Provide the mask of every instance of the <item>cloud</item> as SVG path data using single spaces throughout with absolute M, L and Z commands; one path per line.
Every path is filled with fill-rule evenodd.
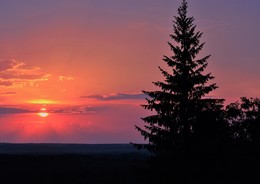
M 51 113 L 68 114 L 93 114 L 98 112 L 99 111 L 103 111 L 101 110 L 105 108 L 103 107 L 95 107 L 84 105 L 80 106 L 71 106 L 55 107 L 49 106 L 51 107 L 46 107 L 47 111 L 47 112 Z M 38 106 L 33 107 L 21 106 L 11 105 L 7 105 L 9 106 L 0 106 L 0 115 L 9 114 L 16 114 L 33 113 L 38 113 L 40 110 Z
M 38 82 L 43 81 L 47 81 L 51 75 L 45 72 L 42 72 L 39 67 L 31 66 L 27 66 L 25 63 L 17 61 L 13 59 L 8 59 L 6 60 L 0 60 L 0 86 L 16 88 L 20 88 L 28 86 L 33 87 L 34 87 L 38 86 Z
M 0 93 L 0 95 L 14 95 L 18 93 L 15 92 L 4 92 Z
M 0 114 L 16 114 L 27 113 L 31 113 L 36 111 L 34 111 L 29 109 L 17 107 L 0 107 Z
M 62 81 L 72 80 L 76 79 L 71 76 L 61 76 L 63 75 L 59 76 L 59 81 L 64 82 Z
M 91 114 L 96 113 L 96 109 L 90 106 L 67 106 L 69 107 L 55 108 L 51 109 L 50 112 L 55 113 L 73 114 Z
M 146 95 L 141 93 L 142 94 L 130 94 L 120 93 L 116 93 L 118 94 L 108 95 L 109 96 L 103 95 L 94 95 L 82 96 L 79 98 L 92 98 L 94 99 L 106 101 L 107 100 L 132 100 L 145 99 L 147 96 Z
M 1 77 L 0 79 L 0 86 L 3 86 L 8 87 L 13 85 L 13 82 L 1 80 Z
M 43 80 L 45 77 L 47 80 L 48 76 L 49 75 L 39 74 L 27 74 L 21 73 L 23 74 L 16 73 L 12 72 L 14 73 L 4 73 L 0 76 L 2 80 Z

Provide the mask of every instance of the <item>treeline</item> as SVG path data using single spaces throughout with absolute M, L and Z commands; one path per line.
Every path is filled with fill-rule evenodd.
M 208 108 L 201 112 L 194 130 L 194 134 L 192 138 L 193 140 L 202 141 L 226 141 L 237 142 L 237 143 L 241 142 L 260 141 L 260 98 L 253 98 L 241 97 L 241 99 L 236 102 L 231 103 L 224 107 L 224 105 L 221 109 L 215 108 Z
M 168 67 L 167 69 L 159 68 L 164 78 L 164 81 L 156 81 L 152 83 L 159 89 L 152 91 L 142 91 L 147 95 L 146 102 L 148 103 L 140 105 L 144 108 L 151 111 L 152 115 L 142 118 L 145 124 L 143 127 L 135 126 L 145 140 L 148 140 L 148 144 L 134 144 L 137 148 L 146 149 L 159 156 L 173 157 L 189 147 L 195 147 L 192 145 L 200 145 L 207 146 L 221 143 L 225 144 L 236 143 L 257 142 L 260 137 L 260 100 L 257 98 L 251 98 L 243 97 L 239 100 L 224 107 L 225 99 L 212 98 L 208 98 L 210 93 L 218 88 L 217 84 L 211 82 L 214 77 L 211 73 L 204 72 L 208 65 L 209 55 L 202 57 L 200 53 L 206 43 L 199 42 L 202 36 L 202 32 L 196 30 L 193 17 L 188 16 L 188 3 L 184 0 L 178 10 L 178 15 L 174 16 L 172 32 L 170 37 L 174 43 L 168 42 L 172 55 L 168 56 L 163 56 L 163 60 Z
M 258 98 L 250 98 L 242 97 L 240 102 L 230 103 L 232 104 L 227 105 L 227 106 L 224 112 L 224 120 L 228 127 L 227 130 L 229 134 L 228 138 L 232 139 L 232 140 L 240 142 L 241 141 L 258 141 L 260 137 L 260 99 Z

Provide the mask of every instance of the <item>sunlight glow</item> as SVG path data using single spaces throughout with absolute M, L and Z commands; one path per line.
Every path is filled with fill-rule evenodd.
M 39 109 L 42 111 L 46 111 L 46 108 L 42 107 L 44 108 Z
M 41 117 L 43 117 L 43 118 L 48 116 L 49 114 L 50 113 L 46 112 L 48 110 L 44 107 L 42 107 L 41 109 L 40 107 L 40 112 L 37 114 Z
M 56 101 L 43 99 L 35 99 L 37 100 L 33 100 L 29 101 L 29 103 L 38 104 L 53 104 L 58 103 Z
M 50 113 L 44 112 L 40 112 L 37 114 L 41 117 L 47 117 L 49 114 Z

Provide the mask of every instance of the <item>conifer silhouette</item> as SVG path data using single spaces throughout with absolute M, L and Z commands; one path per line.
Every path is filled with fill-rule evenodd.
M 200 130 L 204 123 L 211 123 L 204 120 L 202 115 L 210 111 L 211 117 L 209 121 L 216 120 L 216 111 L 218 114 L 223 106 L 223 99 L 218 99 L 206 98 L 206 95 L 217 88 L 217 85 L 214 83 L 207 85 L 207 82 L 215 78 L 209 73 L 205 74 L 204 70 L 206 69 L 210 55 L 198 59 L 197 56 L 202 49 L 205 43 L 200 43 L 202 32 L 196 31 L 196 25 L 194 25 L 194 18 L 187 15 L 187 2 L 184 0 L 178 10 L 178 16 L 174 16 L 173 25 L 173 33 L 169 36 L 175 43 L 167 42 L 173 54 L 171 57 L 163 56 L 163 61 L 165 61 L 169 68 L 165 70 L 160 67 L 159 68 L 165 78 L 163 82 L 162 81 L 152 82 L 156 87 L 161 89 L 154 91 L 144 91 L 142 92 L 148 96 L 147 100 L 147 104 L 141 105 L 144 109 L 151 110 L 155 114 L 142 118 L 145 124 L 144 128 L 137 126 L 134 127 L 140 132 L 144 139 L 149 141 L 149 144 L 133 144 L 139 148 L 144 148 L 159 155 L 173 155 L 174 151 L 199 135 Z

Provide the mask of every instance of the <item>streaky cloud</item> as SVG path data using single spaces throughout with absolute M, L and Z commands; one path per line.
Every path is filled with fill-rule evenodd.
M 69 107 L 55 108 L 49 111 L 53 113 L 69 114 L 91 114 L 96 113 L 96 109 L 93 108 L 88 106 L 67 106 Z
M 17 93 L 18 92 L 9 91 L 8 92 L 4 92 L 0 93 L 0 95 L 16 95 Z
M 28 113 L 32 113 L 36 111 L 34 111 L 29 109 L 16 107 L 0 107 L 0 114 L 17 114 Z
M 136 100 L 143 99 L 147 98 L 147 95 L 141 93 L 135 94 L 128 93 L 130 94 L 124 93 L 116 93 L 118 94 L 108 95 L 94 95 L 82 96 L 79 98 L 90 98 L 104 101 L 108 100 L 106 101 L 113 100 Z
M 13 85 L 13 82 L 1 80 L 1 77 L 0 80 L 0 86 L 8 87 Z

